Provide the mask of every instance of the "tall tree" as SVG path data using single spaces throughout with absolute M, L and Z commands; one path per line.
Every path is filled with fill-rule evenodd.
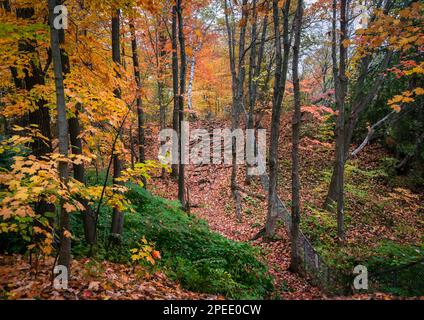
M 72 154 L 77 155 L 83 155 L 83 146 L 81 137 L 80 113 L 82 107 L 81 103 L 77 103 L 74 111 L 74 115 L 68 119 L 70 141 Z M 85 240 L 91 246 L 96 244 L 96 222 L 95 214 L 89 205 L 87 200 L 80 197 L 78 201 L 82 204 L 84 208 L 81 212 L 83 221 Z M 85 183 L 85 167 L 83 162 L 79 163 L 73 163 L 73 170 L 74 178 L 81 183 Z M 69 74 L 71 70 L 69 58 L 63 47 L 61 50 L 62 63 L 64 78 Z M 65 42 L 65 34 L 64 29 L 59 29 L 59 35 L 60 45 L 63 46 Z M 80 1 L 80 10 L 84 9 L 84 2 Z M 59 0 L 57 4 L 63 4 L 65 0 Z M 85 35 L 87 34 L 86 29 L 81 32 Z
M 178 100 L 179 122 L 178 132 L 179 142 L 179 165 L 178 188 L 178 198 L 184 208 L 186 208 L 185 197 L 185 167 L 184 162 L 185 152 L 183 144 L 182 135 L 183 127 L 182 129 L 182 124 L 184 120 L 184 98 L 186 90 L 186 68 L 187 64 L 186 59 L 185 38 L 184 31 L 184 22 L 183 17 L 182 0 L 176 0 L 176 8 L 178 20 L 178 34 L 180 53 L 180 79 Z
M 240 124 L 240 114 L 244 106 L 244 86 L 246 69 L 245 71 L 245 47 L 247 22 L 249 11 L 247 7 L 248 1 L 244 0 L 241 5 L 242 15 L 241 15 L 239 36 L 238 43 L 238 59 L 236 52 L 236 28 L 234 24 L 234 5 L 231 0 L 225 0 L 224 3 L 226 27 L 227 29 L 229 55 L 230 61 L 230 66 L 232 82 L 232 128 L 233 131 L 239 128 Z M 236 206 L 236 217 L 240 222 L 242 218 L 241 207 L 241 197 L 237 183 L 237 173 L 238 169 L 237 160 L 237 152 L 236 137 L 233 135 L 232 142 L 232 159 L 231 182 L 231 187 L 232 193 Z
M 293 56 L 292 71 L 294 95 L 294 110 L 292 122 L 292 215 L 291 238 L 291 258 L 290 269 L 295 272 L 298 272 L 300 268 L 300 259 L 298 253 L 298 244 L 300 216 L 300 188 L 299 165 L 299 144 L 300 136 L 301 114 L 301 98 L 300 93 L 299 68 L 299 54 L 301 42 L 302 21 L 303 13 L 303 0 L 298 0 L 294 26 L 294 35 Z
M 179 91 L 179 77 L 178 54 L 178 40 L 177 11 L 177 7 L 175 4 L 172 8 L 172 32 L 171 36 L 172 46 L 172 69 L 173 91 L 173 129 L 175 132 L 179 132 L 179 97 L 178 99 Z M 178 178 L 178 172 L 179 168 L 178 164 L 172 164 L 172 172 L 171 174 L 173 178 Z M 180 153 L 177 158 L 180 159 Z M 180 150 L 180 145 L 177 149 Z
M 265 228 L 265 234 L 267 238 L 271 238 L 275 235 L 276 223 L 279 217 L 277 201 L 278 197 L 277 192 L 278 153 L 281 108 L 285 90 L 288 68 L 289 53 L 290 49 L 289 28 L 289 20 L 290 0 L 286 0 L 283 8 L 283 49 L 281 42 L 279 4 L 279 0 L 273 0 L 273 17 L 274 23 L 275 45 L 276 64 L 275 71 L 274 90 L 272 106 L 271 132 L 270 139 L 269 164 L 269 179 L 268 202 L 268 213 Z M 282 56 L 282 48 L 285 53 Z
M 144 116 L 142 100 L 142 94 L 141 90 L 142 86 L 140 69 L 140 65 L 138 55 L 138 46 L 135 29 L 134 20 L 132 17 L 129 24 L 131 36 L 132 57 L 134 69 L 134 75 L 136 83 L 137 91 L 136 105 L 137 109 L 138 125 L 138 144 L 139 162 L 142 163 L 145 161 L 145 145 L 144 122 Z
M 157 74 L 158 72 L 157 81 L 158 99 L 160 118 L 160 130 L 165 129 L 166 125 L 166 105 L 164 97 L 166 86 L 166 81 L 164 80 L 166 69 L 165 59 L 167 55 L 167 48 L 166 50 L 167 39 L 166 32 L 163 27 L 161 22 L 158 22 L 158 28 L 159 38 L 158 51 L 156 54 L 157 59 L 156 63 L 157 67 Z
M 266 11 L 264 19 L 263 17 L 261 36 L 259 43 L 259 48 L 257 48 L 258 36 L 257 28 L 258 20 L 257 6 L 256 1 L 253 4 L 253 8 L 254 16 L 251 31 L 251 41 L 249 65 L 248 89 L 249 105 L 247 128 L 250 129 L 255 129 L 255 108 L 258 96 L 259 84 L 259 80 L 263 67 L 265 47 L 268 28 L 268 12 Z M 250 184 L 251 177 L 248 170 L 246 170 L 246 183 Z M 250 141 L 247 143 L 253 144 L 254 152 L 256 153 L 257 145 L 255 141 Z M 262 4 L 267 11 L 269 6 L 267 1 Z
M 113 61 L 116 65 L 120 65 L 121 61 L 120 38 L 120 9 L 113 10 L 112 19 L 112 55 Z M 123 214 L 117 207 L 113 208 L 111 231 L 112 236 L 121 235 L 123 230 L 123 225 L 124 221 Z M 122 166 L 122 161 L 118 154 L 114 153 L 113 158 L 113 180 L 116 185 L 123 184 L 118 180 L 121 176 Z M 121 92 L 120 88 L 115 89 L 115 94 L 116 98 L 121 99 Z M 116 75 L 119 77 L 119 74 Z
M 392 58 L 393 52 L 389 50 L 384 53 L 379 67 L 372 66 L 374 61 L 380 59 L 378 55 L 367 54 L 361 59 L 358 68 L 359 74 L 356 81 L 352 86 L 352 95 L 350 105 L 346 121 L 344 121 L 344 150 L 343 169 L 349 155 L 349 148 L 352 141 L 353 134 L 358 122 L 359 117 L 370 104 L 378 94 L 381 88 L 385 78 L 385 71 L 388 67 Z M 327 196 L 325 202 L 325 207 L 330 210 L 333 204 L 338 198 L 338 188 L 337 184 L 339 165 L 337 161 L 334 164 L 332 176 Z M 366 77 L 371 73 L 373 68 L 381 74 L 376 76 L 375 80 L 369 90 L 364 93 L 365 81 Z M 384 3 L 383 11 L 386 15 L 394 3 L 392 0 L 377 2 L 375 9 L 379 10 Z M 336 44 L 337 38 L 333 38 L 335 34 L 333 30 L 332 60 L 334 66 L 334 53 L 336 50 Z M 370 19 L 370 22 L 374 21 L 377 16 L 374 12 Z M 332 29 L 337 28 L 333 21 Z M 338 19 L 336 15 L 333 19 Z M 334 77 L 334 68 L 333 70 L 333 79 Z M 343 36 L 347 39 L 347 35 Z M 335 81 L 335 87 L 337 84 L 335 79 Z
M 250 35 L 251 40 L 249 65 L 248 84 L 249 108 L 247 125 L 247 129 L 253 129 L 254 123 L 254 118 L 253 120 L 255 104 L 257 85 L 257 78 L 255 78 L 256 74 L 256 70 L 261 68 L 257 64 L 258 62 L 256 58 L 257 54 L 257 44 L 256 46 L 257 38 L 257 27 L 258 21 L 257 4 L 257 0 L 253 0 L 252 7 L 253 15 L 252 19 L 252 23 Z M 249 168 L 247 164 L 246 173 L 246 183 L 250 184 Z M 253 136 L 253 141 L 246 141 L 246 148 L 250 147 L 255 144 L 255 140 Z
M 68 124 L 66 110 L 65 96 L 63 82 L 63 71 L 59 38 L 59 31 L 54 27 L 53 22 L 55 18 L 54 9 L 57 4 L 57 0 L 48 0 L 51 41 L 51 46 L 52 58 L 54 69 L 54 74 L 56 91 L 57 129 L 59 145 L 59 153 L 64 158 L 59 161 L 59 173 L 61 181 L 66 185 L 69 176 L 68 167 L 66 159 L 68 155 L 69 142 L 68 133 Z M 70 221 L 69 214 L 62 206 L 60 209 L 60 243 L 58 264 L 66 267 L 68 271 L 68 277 L 70 273 L 70 260 L 71 240 L 69 235 L 70 233 Z
M 335 84 L 335 90 L 336 108 L 338 112 L 336 128 L 336 159 L 337 173 L 336 177 L 337 195 L 337 233 L 340 240 L 344 239 L 344 166 L 345 146 L 344 142 L 345 116 L 345 100 L 347 92 L 348 80 L 346 75 L 347 51 L 344 40 L 347 39 L 347 9 L 346 0 L 341 0 L 340 5 L 340 12 L 339 17 L 340 25 L 339 48 L 339 61 L 337 61 L 337 31 L 336 27 L 337 17 L 337 0 L 333 0 L 332 42 L 333 77 Z

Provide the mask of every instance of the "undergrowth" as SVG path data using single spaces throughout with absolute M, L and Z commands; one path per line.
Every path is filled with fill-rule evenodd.
M 135 213 L 125 213 L 125 226 L 120 246 L 108 248 L 108 238 L 111 212 L 110 208 L 103 208 L 99 218 L 97 258 L 110 260 L 122 263 L 129 263 L 131 259 L 130 249 L 135 247 L 142 236 L 154 243 L 156 249 L 160 251 L 162 258 L 158 267 L 165 271 L 170 278 L 179 281 L 185 289 L 204 293 L 221 294 L 229 298 L 240 299 L 262 299 L 268 297 L 273 289 L 272 280 L 267 271 L 267 267 L 261 260 L 259 250 L 247 244 L 233 241 L 209 230 L 206 222 L 189 215 L 182 211 L 177 203 L 154 196 L 139 186 L 131 186 L 127 195 L 135 209 Z M 73 220 L 75 236 L 73 250 L 76 255 L 85 255 L 82 229 L 80 217 L 74 216 Z

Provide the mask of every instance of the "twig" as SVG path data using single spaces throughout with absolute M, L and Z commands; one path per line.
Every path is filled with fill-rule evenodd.
M 368 133 L 366 137 L 363 142 L 359 145 L 359 147 L 354 150 L 351 154 L 351 156 L 357 156 L 358 153 L 362 151 L 369 142 L 374 134 L 375 133 L 375 129 L 379 127 L 381 125 L 394 114 L 396 113 L 396 111 L 392 111 L 372 126 L 368 128 Z
M 134 100 L 131 106 L 128 106 L 128 110 L 124 117 L 116 134 L 112 145 L 111 154 L 106 173 L 105 179 L 103 185 L 102 191 L 97 208 L 95 218 L 95 237 L 97 237 L 98 218 L 99 216 L 100 210 L 104 196 L 107 185 L 107 183 L 109 176 L 110 169 L 113 161 L 114 155 L 114 150 L 117 142 L 121 133 L 123 127 L 128 116 L 132 110 L 132 108 L 135 104 L 135 100 Z
M 243 188 L 238 185 L 235 187 L 240 191 L 248 195 L 249 196 L 257 198 L 261 200 L 265 200 L 266 198 L 265 196 L 257 193 L 252 192 Z

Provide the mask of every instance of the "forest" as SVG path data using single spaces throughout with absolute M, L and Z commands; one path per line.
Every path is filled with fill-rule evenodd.
M 409 0 L 0 0 L 0 300 L 387 300 L 424 299 L 424 2 Z

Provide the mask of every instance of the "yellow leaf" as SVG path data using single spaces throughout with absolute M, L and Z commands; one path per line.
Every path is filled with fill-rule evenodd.
M 404 97 L 402 100 L 402 102 L 407 103 L 409 103 L 415 101 L 413 98 L 408 97 Z
M 424 89 L 419 87 L 417 88 L 415 88 L 414 91 L 416 95 L 424 95 Z
M 43 229 L 39 228 L 41 227 L 35 226 L 34 225 L 33 229 L 35 233 L 43 233 L 44 232 Z
M 345 48 L 349 47 L 350 43 L 350 40 L 348 39 L 346 39 L 342 41 L 342 43 Z
M 399 105 L 395 104 L 394 104 L 390 106 L 392 107 L 391 108 L 397 112 L 400 112 L 401 111 L 401 107 Z

